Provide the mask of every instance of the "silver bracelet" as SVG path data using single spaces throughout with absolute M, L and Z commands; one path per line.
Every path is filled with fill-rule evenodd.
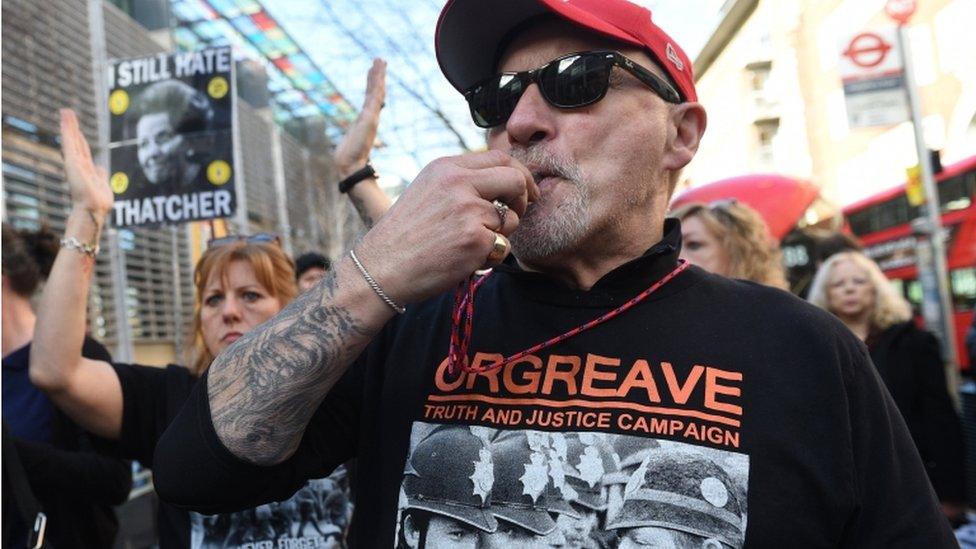
M 356 255 L 354 250 L 350 249 L 350 256 L 356 266 L 361 273 L 368 284 L 377 295 L 390 307 L 398 314 L 402 314 L 405 312 L 405 308 L 399 305 L 388 296 L 381 288 L 374 278 L 367 271 Z
M 60 240 L 60 247 L 70 249 L 91 257 L 94 259 L 100 251 L 100 247 L 98 244 L 92 245 L 83 243 L 75 237 L 65 237 Z

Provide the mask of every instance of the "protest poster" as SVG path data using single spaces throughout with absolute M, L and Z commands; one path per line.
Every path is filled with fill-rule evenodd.
M 112 219 L 115 227 L 172 224 L 232 216 L 236 209 L 235 170 L 233 159 L 233 62 L 230 47 L 221 47 L 188 52 L 183 52 L 112 61 L 108 77 L 110 124 L 110 185 L 115 196 Z

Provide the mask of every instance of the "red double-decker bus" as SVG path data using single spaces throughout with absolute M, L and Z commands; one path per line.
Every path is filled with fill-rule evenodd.
M 935 176 L 941 207 L 943 228 L 946 236 L 947 263 L 956 336 L 957 353 L 963 370 L 970 367 L 964 344 L 964 338 L 972 320 L 976 303 L 976 155 L 942 169 Z M 916 251 L 918 236 L 913 233 L 910 221 L 925 216 L 924 206 L 911 206 L 906 198 L 904 183 L 848 206 L 843 209 L 848 229 L 862 242 L 866 254 L 875 260 L 918 312 L 922 301 L 922 288 L 918 278 Z

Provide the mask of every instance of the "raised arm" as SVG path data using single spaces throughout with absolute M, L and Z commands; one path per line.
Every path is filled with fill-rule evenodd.
M 30 378 L 35 385 L 47 392 L 55 404 L 86 430 L 106 438 L 118 438 L 122 420 L 122 391 L 118 377 L 109 363 L 83 358 L 81 354 L 86 326 L 86 306 L 95 264 L 94 257 L 81 251 L 80 246 L 96 246 L 113 200 L 105 170 L 94 165 L 87 142 L 79 127 L 77 118 L 73 110 L 61 110 L 62 149 L 66 177 L 70 190 L 72 207 L 66 223 L 65 237 L 74 247 L 60 249 L 42 294 L 37 312 L 37 321 L 30 359 Z
M 365 166 L 376 139 L 381 111 L 384 105 L 386 93 L 386 61 L 376 58 L 368 72 L 366 94 L 360 114 L 350 127 L 334 152 L 334 160 L 340 180 L 356 172 Z M 388 209 L 393 202 L 379 186 L 376 178 L 369 178 L 355 185 L 348 193 L 349 197 L 367 228 L 371 228 Z
M 272 465 L 284 461 L 295 452 L 308 422 L 325 395 L 394 313 L 392 309 L 375 294 L 348 255 L 338 262 L 336 269 L 316 286 L 303 294 L 276 316 L 238 340 L 215 360 L 207 377 L 211 420 L 219 439 L 230 452 L 243 460 L 260 465 Z M 530 171 L 506 154 L 497 151 L 439 159 L 430 164 L 355 248 L 359 259 L 386 294 L 402 306 L 414 303 L 449 289 L 483 265 L 496 240 L 495 230 L 507 235 L 515 229 L 529 197 L 538 195 Z M 503 228 L 499 226 L 499 215 L 491 201 L 499 198 L 512 206 Z

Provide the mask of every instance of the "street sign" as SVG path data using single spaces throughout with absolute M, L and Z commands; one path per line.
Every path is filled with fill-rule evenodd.
M 852 39 L 847 48 L 843 53 L 856 66 L 868 69 L 876 67 L 883 62 L 892 48 L 892 45 L 876 33 L 869 32 L 865 32 L 857 35 Z
M 909 117 L 907 98 L 904 87 L 904 74 L 898 49 L 895 28 L 860 32 L 842 42 L 839 69 L 843 84 L 849 124 L 851 128 L 892 125 L 906 121 Z
M 907 176 L 906 189 L 907 200 L 911 206 L 920 206 L 925 203 L 926 199 L 924 187 L 921 177 L 921 166 L 917 164 L 906 169 Z
M 915 12 L 917 7 L 916 0 L 888 0 L 885 6 L 885 11 L 887 15 L 901 25 L 905 25 Z

